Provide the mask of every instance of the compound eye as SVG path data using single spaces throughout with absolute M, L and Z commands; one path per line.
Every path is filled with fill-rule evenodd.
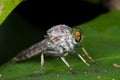
M 81 39 L 82 34 L 80 30 L 78 28 L 74 33 L 74 37 L 77 42 L 79 42 Z

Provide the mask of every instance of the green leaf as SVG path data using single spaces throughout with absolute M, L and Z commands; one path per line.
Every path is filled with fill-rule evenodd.
M 0 26 L 7 17 L 14 9 L 17 5 L 21 3 L 23 0 L 0 0 Z
M 120 72 L 120 68 L 113 66 L 113 64 L 117 64 L 120 65 L 120 41 L 119 43 L 120 39 L 120 12 L 111 12 L 113 13 L 109 13 L 101 15 L 97 18 L 87 23 L 77 26 L 75 27 L 79 27 L 82 29 L 84 36 L 83 42 L 82 43 L 83 45 L 92 57 L 97 61 L 98 61 L 98 64 L 95 64 L 88 59 L 88 58 L 84 56 L 84 57 L 86 60 L 90 65 L 90 67 L 87 67 L 77 56 L 73 54 L 68 54 L 70 55 L 66 56 L 66 60 L 70 63 L 74 70 L 78 74 L 75 76 L 73 76 L 69 71 L 65 64 L 58 58 L 45 56 L 45 61 L 44 70 L 43 74 L 36 75 L 35 77 L 30 77 L 29 75 L 34 73 L 32 72 L 39 70 L 40 62 L 39 56 L 37 57 L 32 58 L 23 62 L 17 63 L 12 62 L 11 60 L 5 64 L 0 67 L 0 79 L 3 80 L 45 80 L 100 80 L 119 80 L 120 78 L 119 76 Z M 84 54 L 83 53 L 80 48 L 79 50 L 80 54 Z

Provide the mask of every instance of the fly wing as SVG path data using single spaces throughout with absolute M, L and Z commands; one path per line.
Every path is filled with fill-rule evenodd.
M 25 60 L 37 55 L 38 54 L 42 52 L 47 49 L 47 43 L 49 40 L 48 39 L 44 39 L 44 40 L 32 46 L 27 49 L 26 49 L 19 54 L 14 58 L 13 57 L 13 61 L 17 62 L 20 61 Z

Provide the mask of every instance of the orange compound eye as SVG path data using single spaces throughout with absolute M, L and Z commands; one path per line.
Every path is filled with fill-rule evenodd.
M 74 33 L 74 37 L 77 42 L 79 42 L 81 39 L 82 34 L 80 30 L 78 28 Z

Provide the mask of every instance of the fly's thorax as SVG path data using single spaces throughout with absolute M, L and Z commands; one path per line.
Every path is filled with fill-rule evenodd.
M 74 49 L 74 44 L 75 46 L 76 42 L 71 31 L 71 28 L 65 25 L 57 25 L 59 26 L 55 26 L 48 30 L 47 33 L 49 37 L 50 40 L 51 41 L 46 44 L 50 47 L 48 48 L 51 48 L 57 50 L 57 51 L 62 53 L 66 51 L 70 51 Z
M 54 26 L 51 28 L 47 30 L 47 34 L 49 37 L 51 39 L 55 37 L 67 35 L 67 36 L 71 35 L 72 31 L 71 33 L 71 28 L 65 25 L 57 25 L 55 26 Z
M 61 39 L 61 43 L 59 44 L 58 45 L 62 47 L 65 51 L 70 51 L 74 49 L 74 45 L 76 44 L 74 38 L 73 39 L 72 35 L 68 35 L 70 36 L 67 36 Z

